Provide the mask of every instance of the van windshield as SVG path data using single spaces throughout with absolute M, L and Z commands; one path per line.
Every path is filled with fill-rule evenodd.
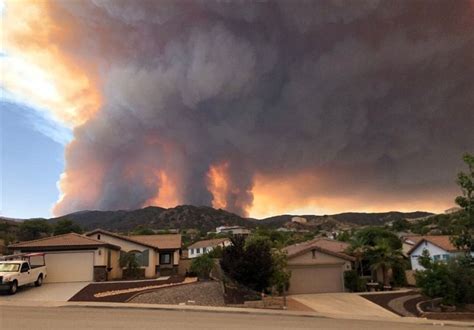
M 20 264 L 16 263 L 0 263 L 0 272 L 18 272 L 19 270 Z

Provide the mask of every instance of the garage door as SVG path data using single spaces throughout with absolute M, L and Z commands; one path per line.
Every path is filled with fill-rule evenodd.
M 62 252 L 58 253 L 46 253 L 47 279 L 44 281 L 49 283 L 60 282 L 69 282 L 92 281 L 93 275 L 94 256 L 93 252 Z
M 289 293 L 293 294 L 320 293 L 329 292 L 343 292 L 343 274 L 342 265 L 312 265 L 310 266 L 296 266 L 290 267 L 291 271 L 291 275 Z

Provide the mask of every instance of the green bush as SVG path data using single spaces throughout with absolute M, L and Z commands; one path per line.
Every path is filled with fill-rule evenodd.
M 474 266 L 469 262 L 465 262 L 469 258 L 462 257 L 450 260 L 446 263 L 441 261 L 432 261 L 426 250 L 419 259 L 420 264 L 426 269 L 422 271 L 416 271 L 415 275 L 417 286 L 421 289 L 422 293 L 431 298 L 442 298 L 444 304 L 453 305 L 457 305 L 470 304 L 474 303 Z
M 214 260 L 208 254 L 204 254 L 204 255 L 198 257 L 192 260 L 191 266 L 190 268 L 190 272 L 195 274 L 200 278 L 208 279 L 211 271 L 213 269 L 214 265 Z
M 351 291 L 352 292 L 362 292 L 366 291 L 366 287 L 367 279 L 360 277 L 356 270 L 350 270 L 344 272 L 344 282 L 345 288 Z

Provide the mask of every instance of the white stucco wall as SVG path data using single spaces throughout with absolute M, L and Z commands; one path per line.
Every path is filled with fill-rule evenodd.
M 192 248 L 188 248 L 188 258 L 195 258 L 200 256 L 206 253 L 210 252 L 215 248 L 211 246 L 207 246 L 209 247 L 205 247 L 206 251 L 205 253 L 203 247 L 199 248 L 199 253 L 197 248 L 190 249 Z M 231 245 L 231 242 L 229 241 L 224 241 L 224 247 Z M 222 243 L 218 245 L 222 246 Z
M 447 254 L 450 257 L 454 256 L 455 254 L 449 252 L 427 241 L 423 241 L 410 255 L 411 266 L 413 270 L 423 270 L 424 268 L 419 264 L 418 259 L 422 254 L 425 249 L 429 252 L 432 259 L 439 258 L 439 260 L 446 260 L 445 257 Z

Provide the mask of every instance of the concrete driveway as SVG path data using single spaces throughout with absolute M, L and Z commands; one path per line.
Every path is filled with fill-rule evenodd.
M 36 301 L 63 302 L 68 300 L 79 291 L 91 282 L 71 282 L 69 283 L 52 283 L 44 284 L 40 287 L 30 286 L 21 287 L 15 295 L 9 295 L 4 292 L 0 292 L 0 301 Z
M 292 295 L 291 298 L 307 306 L 315 311 L 326 315 L 332 317 L 360 319 L 373 318 L 390 318 L 392 319 L 399 318 L 399 316 L 391 312 L 376 304 L 371 302 L 357 294 L 351 293 L 323 293 L 321 294 L 310 294 Z

